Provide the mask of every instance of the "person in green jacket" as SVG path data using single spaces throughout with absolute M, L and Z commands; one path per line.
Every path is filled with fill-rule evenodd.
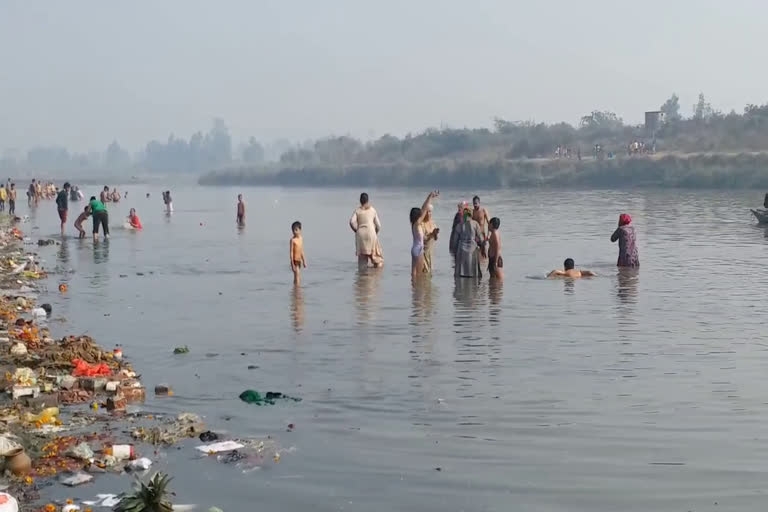
M 94 242 L 98 242 L 99 225 L 101 225 L 103 230 L 105 240 L 109 238 L 108 213 L 104 203 L 96 199 L 96 197 L 92 196 L 89 202 L 93 219 L 93 232 Z

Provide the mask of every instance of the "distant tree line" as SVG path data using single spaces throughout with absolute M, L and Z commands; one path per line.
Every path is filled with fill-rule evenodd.
M 231 135 L 224 121 L 215 118 L 207 134 L 199 131 L 190 136 L 188 140 L 171 134 L 166 141 L 151 140 L 140 152 L 132 154 L 114 140 L 103 152 L 92 152 L 87 154 L 71 153 L 65 148 L 56 146 L 46 147 L 33 147 L 23 154 L 13 151 L 6 151 L 0 159 L 0 170 L 14 171 L 23 170 L 38 172 L 82 171 L 104 169 L 115 171 L 146 171 L 165 174 L 182 173 L 196 173 L 228 165 L 237 160 L 247 164 L 259 164 L 265 159 L 265 148 L 253 137 L 233 151 Z M 281 153 L 291 144 L 284 142 L 281 147 Z
M 310 170 L 315 168 L 332 169 L 343 172 L 350 167 L 369 166 L 372 170 L 378 166 L 408 168 L 407 164 L 419 164 L 432 161 L 473 162 L 503 160 L 551 158 L 558 147 L 569 149 L 568 156 L 591 156 L 594 145 L 599 144 L 604 150 L 618 155 L 625 154 L 629 143 L 638 140 L 650 143 L 660 152 L 683 153 L 724 152 L 752 152 L 768 150 L 768 105 L 747 105 L 742 113 L 716 111 L 701 93 L 688 118 L 682 114 L 678 95 L 674 94 L 659 107 L 665 119 L 656 132 L 650 135 L 643 125 L 626 124 L 615 112 L 595 110 L 583 116 L 575 126 L 564 122 L 551 124 L 533 121 L 514 121 L 496 118 L 491 128 L 429 128 L 420 133 L 399 137 L 388 134 L 367 142 L 345 135 L 297 144 L 282 141 L 266 148 L 252 137 L 235 149 L 225 121 L 216 118 L 207 133 L 198 132 L 185 139 L 172 134 L 164 141 L 152 140 L 139 152 L 131 154 L 115 140 L 104 151 L 86 154 L 72 153 L 61 147 L 36 147 L 22 154 L 7 151 L 0 160 L 0 170 L 28 169 L 38 171 L 84 170 L 90 169 L 141 170 L 156 173 L 199 173 L 211 170 L 235 168 L 240 172 L 271 172 L 282 169 Z
M 655 133 L 648 133 L 644 124 L 637 125 L 627 124 L 615 112 L 595 110 L 582 117 L 577 127 L 564 122 L 552 124 L 530 121 L 512 121 L 496 118 L 492 129 L 451 128 L 441 129 L 430 128 L 419 134 L 409 134 L 402 138 L 386 135 L 376 140 L 365 143 L 347 136 L 331 137 L 316 142 L 313 147 L 295 148 L 284 153 L 280 160 L 281 167 L 288 168 L 334 165 L 343 168 L 350 165 L 402 162 L 420 162 L 432 159 L 483 158 L 526 159 L 552 157 L 557 147 L 569 148 L 574 156 L 578 151 L 590 156 L 595 143 L 616 154 L 624 154 L 632 141 L 641 140 L 649 144 L 653 141 L 657 151 L 682 153 L 759 151 L 768 150 L 768 105 L 747 105 L 741 114 L 734 111 L 727 114 L 714 110 L 701 93 L 688 118 L 680 113 L 679 97 L 674 94 L 658 108 L 664 115 L 664 121 Z

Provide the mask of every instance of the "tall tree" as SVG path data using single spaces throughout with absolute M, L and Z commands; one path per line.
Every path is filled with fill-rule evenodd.
M 697 121 L 702 121 L 707 120 L 711 118 L 714 112 L 710 103 L 707 102 L 703 93 L 700 93 L 698 97 L 698 101 L 693 107 L 693 119 Z
M 661 106 L 660 111 L 664 113 L 665 120 L 668 122 L 675 122 L 681 120 L 679 98 L 677 94 L 673 93 L 671 97 L 664 102 Z

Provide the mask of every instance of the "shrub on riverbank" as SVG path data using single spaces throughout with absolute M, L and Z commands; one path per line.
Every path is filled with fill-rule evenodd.
M 347 186 L 365 187 L 370 186 L 512 187 L 553 186 L 571 186 L 597 188 L 647 187 L 727 188 L 768 188 L 768 153 L 699 153 L 687 155 L 674 154 L 634 157 L 621 157 L 603 160 L 493 159 L 464 160 L 438 159 L 416 163 L 355 164 L 342 167 L 327 165 L 320 165 L 273 168 L 241 167 L 212 172 L 202 176 L 199 183 L 206 185 Z

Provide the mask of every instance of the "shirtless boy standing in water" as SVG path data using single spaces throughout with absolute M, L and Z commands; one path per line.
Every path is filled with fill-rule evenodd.
M 487 209 L 481 206 L 479 196 L 474 196 L 473 201 L 473 206 L 472 219 L 476 221 L 480 226 L 480 231 L 483 238 L 483 243 L 480 248 L 480 255 L 482 259 L 487 259 L 487 247 L 485 242 L 487 242 L 489 233 L 489 215 Z
M 500 226 L 500 218 L 494 217 L 489 221 L 490 231 L 488 254 L 489 260 L 488 269 L 491 279 L 503 280 L 503 260 L 501 254 L 502 244 L 499 230 Z
M 300 268 L 306 268 L 306 264 L 303 246 L 302 227 L 300 221 L 296 221 L 291 225 L 293 236 L 290 242 L 290 260 L 291 268 L 294 274 L 294 285 L 300 285 Z
M 557 278 L 559 277 L 572 278 L 593 277 L 597 274 L 588 270 L 576 270 L 574 260 L 568 257 L 564 262 L 564 270 L 554 270 L 549 273 L 547 277 L 550 278 Z
M 237 209 L 236 218 L 237 225 L 241 227 L 245 225 L 245 205 L 242 194 L 239 194 L 238 197 Z

